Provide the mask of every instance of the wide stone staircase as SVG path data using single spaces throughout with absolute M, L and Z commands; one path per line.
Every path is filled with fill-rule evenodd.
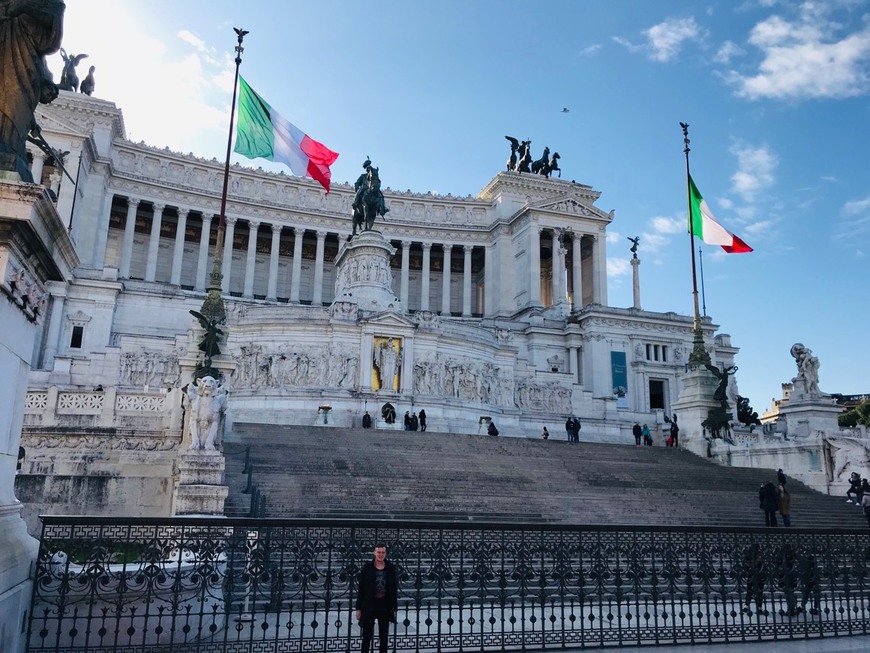
M 225 443 L 227 483 L 230 489 L 225 510 L 226 516 L 248 516 L 251 502 L 245 469 L 246 451 L 253 485 L 261 492 L 264 517 L 310 517 L 525 523 L 529 522 L 606 525 L 700 525 L 734 527 L 762 526 L 764 522 L 757 498 L 760 483 L 777 480 L 775 470 L 722 467 L 683 450 L 658 447 L 432 433 L 236 423 Z M 787 485 L 792 495 L 792 522 L 795 527 L 834 528 L 867 526 L 862 511 L 839 497 L 823 495 L 790 478 Z

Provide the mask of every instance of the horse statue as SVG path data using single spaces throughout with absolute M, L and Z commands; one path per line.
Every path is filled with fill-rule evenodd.
M 351 237 L 355 236 L 358 228 L 362 231 L 372 230 L 377 215 L 384 216 L 389 210 L 385 205 L 378 169 L 370 165 L 365 166 L 367 172 L 363 175 L 364 179 L 360 184 L 353 205 L 353 229 Z
M 510 155 L 506 163 L 506 167 L 507 171 L 512 171 L 516 170 L 518 157 L 517 153 L 520 147 L 519 141 L 515 138 L 510 136 L 504 136 L 510 143 L 511 150 Z
M 545 147 L 541 159 L 537 160 L 532 163 L 531 170 L 533 174 L 540 174 L 545 176 L 549 176 L 545 170 L 548 165 L 549 161 L 550 151 L 548 147 Z
M 75 69 L 82 59 L 88 57 L 88 54 L 70 55 L 67 54 L 63 47 L 59 49 L 64 63 L 60 82 L 58 87 L 63 90 L 78 92 L 79 88 L 79 79 Z
M 559 172 L 559 178 L 561 178 L 561 170 L 558 164 L 560 157 L 559 153 L 555 152 L 548 163 L 546 169 L 546 173 L 541 173 L 548 177 L 554 172 Z

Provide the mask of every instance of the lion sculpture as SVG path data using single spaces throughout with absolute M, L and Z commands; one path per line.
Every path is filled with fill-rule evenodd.
M 190 384 L 187 389 L 187 394 L 191 407 L 190 426 L 191 439 L 190 450 L 215 451 L 215 442 L 221 425 L 226 404 L 227 394 L 225 387 L 213 377 L 205 376 L 199 380 L 198 384 Z

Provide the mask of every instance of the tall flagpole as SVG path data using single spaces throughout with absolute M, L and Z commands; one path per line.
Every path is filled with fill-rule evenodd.
M 696 366 L 710 364 L 711 360 L 709 355 L 704 346 L 704 342 L 700 316 L 694 242 L 694 232 L 692 216 L 692 201 L 690 169 L 689 164 L 690 141 L 688 137 L 688 124 L 680 122 L 684 138 L 684 150 L 686 165 L 686 180 L 691 259 L 692 263 L 692 289 L 694 314 L 693 319 L 693 350 L 689 357 L 689 364 Z
M 235 48 L 235 75 L 225 165 L 220 212 L 212 269 L 207 294 L 202 307 L 201 313 L 215 324 L 224 324 L 226 320 L 226 313 L 222 295 L 222 261 L 224 245 L 226 221 L 226 209 L 234 119 L 241 57 L 244 50 L 242 46 L 244 36 L 250 32 L 240 28 L 233 28 L 237 35 L 238 42 Z

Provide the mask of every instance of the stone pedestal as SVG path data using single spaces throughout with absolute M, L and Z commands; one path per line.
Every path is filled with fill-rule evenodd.
M 842 412 L 842 408 L 836 405 L 835 401 L 826 395 L 813 398 L 800 396 L 796 397 L 794 393 L 787 403 L 780 407 L 779 414 L 786 424 L 786 432 L 789 438 L 823 437 L 827 434 L 836 434 L 840 430 L 837 418 Z
M 392 276 L 390 266 L 390 259 L 396 251 L 379 231 L 371 230 L 359 233 L 344 245 L 335 261 L 337 271 L 336 275 L 334 304 L 341 302 L 355 304 L 362 310 L 377 312 L 392 311 L 404 314 L 404 306 L 392 290 Z
M 67 231 L 45 189 L 39 185 L 0 180 L 0 342 L 0 376 L 4 381 L 4 394 L 0 409 L 0 652 L 15 653 L 25 650 L 21 625 L 29 607 L 33 567 L 39 543 L 27 534 L 26 525 L 20 515 L 22 506 L 14 495 L 14 484 L 23 420 L 28 376 L 36 339 L 42 330 L 48 299 L 46 282 L 66 283 L 78 261 Z
M 704 431 L 702 424 L 707 418 L 710 409 L 718 407 L 719 403 L 712 398 L 718 383 L 711 373 L 703 367 L 690 367 L 682 376 L 682 386 L 679 398 L 673 405 L 673 411 L 678 415 L 679 437 L 679 446 L 687 449 L 700 456 L 708 457 L 708 443 L 704 436 Z
M 218 451 L 194 451 L 188 450 L 180 455 L 178 463 L 179 476 L 173 495 L 173 514 L 178 515 L 224 515 L 224 501 L 228 494 L 228 487 L 224 484 L 225 460 L 223 454 Z

